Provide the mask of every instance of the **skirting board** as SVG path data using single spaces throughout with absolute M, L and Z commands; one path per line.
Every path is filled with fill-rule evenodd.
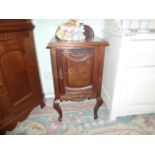
M 103 86 L 101 95 L 102 97 L 104 102 L 109 110 L 111 110 L 112 100 L 112 99 L 109 94 Z
M 150 106 L 145 105 L 143 106 L 127 106 L 123 108 L 124 107 L 120 107 L 118 106 L 116 113 L 115 112 L 116 117 L 121 116 L 136 115 L 142 114 L 146 114 L 155 113 L 155 105 L 148 105 Z M 121 109 L 123 110 L 120 110 Z

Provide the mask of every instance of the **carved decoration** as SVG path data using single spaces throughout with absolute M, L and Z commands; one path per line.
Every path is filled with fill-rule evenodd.
M 66 73 L 67 70 L 67 75 L 65 77 L 65 82 L 68 87 L 85 87 L 91 85 L 92 80 L 91 75 L 93 71 L 92 72 L 93 57 L 94 53 L 94 49 L 90 48 L 92 49 L 87 48 L 89 49 L 85 48 L 87 49 L 81 49 L 81 52 L 80 49 L 71 49 L 70 51 L 66 52 L 66 51 L 61 54 L 65 57 L 63 58 L 64 62 L 63 64 L 65 65 L 63 67 Z

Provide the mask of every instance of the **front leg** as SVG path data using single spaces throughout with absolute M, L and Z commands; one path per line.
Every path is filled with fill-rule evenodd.
M 58 119 L 60 121 L 62 121 L 62 112 L 61 108 L 59 104 L 60 104 L 60 99 L 55 99 L 53 105 L 54 109 L 58 112 L 59 116 Z
M 103 103 L 103 101 L 101 97 L 99 97 L 98 96 L 97 101 L 94 108 L 94 119 L 97 119 L 98 117 L 98 113 L 97 115 L 98 110 Z

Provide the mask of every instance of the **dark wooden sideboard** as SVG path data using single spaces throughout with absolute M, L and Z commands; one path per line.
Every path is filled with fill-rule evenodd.
M 88 99 L 92 98 L 96 98 L 97 101 L 95 106 L 94 107 L 94 119 L 98 118 L 97 112 L 100 106 L 102 105 L 103 101 L 101 97 L 102 74 L 103 70 L 104 58 L 104 51 L 106 46 L 108 46 L 108 42 L 105 41 L 97 38 L 95 38 L 90 40 L 84 41 L 73 42 L 61 41 L 54 39 L 48 44 L 48 48 L 50 49 L 52 64 L 53 75 L 54 83 L 55 94 L 54 105 L 55 110 L 59 113 L 59 117 L 58 120 L 62 122 L 62 110 L 59 104 L 63 100 L 71 100 L 76 101 Z
M 33 108 L 38 105 L 44 106 L 43 96 L 40 83 L 38 68 L 36 57 L 32 31 L 34 27 L 31 22 L 31 20 L 27 20 L 23 19 L 19 20 L 11 19 L 12 20 L 5 19 L 1 19 L 0 22 L 0 134 L 4 134 L 6 130 L 11 130 L 16 126 L 17 122 L 21 121 L 26 118 Z

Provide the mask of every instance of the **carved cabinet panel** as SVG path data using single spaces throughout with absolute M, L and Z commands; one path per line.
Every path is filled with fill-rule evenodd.
M 58 71 L 58 76 L 60 89 L 60 93 L 63 95 L 68 94 L 77 94 L 77 95 L 82 93 L 82 94 L 86 93 L 90 94 L 91 97 L 93 92 L 95 95 L 96 91 L 95 89 L 96 87 L 96 83 L 93 75 L 94 75 L 98 68 L 98 67 L 95 66 L 98 65 L 98 61 L 95 58 L 95 48 L 79 48 L 77 49 L 68 49 L 64 50 L 58 49 L 57 51 L 57 55 L 58 65 L 57 63 Z M 95 69 L 96 67 L 96 71 Z
M 0 51 L 0 65 L 2 80 L 1 82 L 3 83 L 5 88 L 4 93 L 7 89 L 8 95 L 9 93 L 8 97 L 10 98 L 12 106 L 15 107 L 20 105 L 18 104 L 21 104 L 30 97 L 32 96 L 32 91 L 31 87 L 30 78 L 28 71 L 27 65 L 28 63 L 26 57 L 25 51 L 21 40 L 13 40 L 9 41 L 5 41 L 7 42 L 0 43 L 0 47 L 4 49 Z
M 94 118 L 97 118 L 97 111 L 101 104 L 102 104 L 101 91 L 101 87 L 103 67 L 104 53 L 105 46 L 109 46 L 107 42 L 102 40 L 93 40 L 81 42 L 65 42 L 53 40 L 50 44 L 49 42 L 48 48 L 50 48 L 53 71 L 54 86 L 55 90 L 55 95 L 54 108 L 58 111 L 59 115 L 59 119 L 61 122 L 62 118 L 62 112 L 60 107 L 59 104 L 61 100 L 71 100 L 75 101 L 82 100 L 89 98 L 96 98 L 97 102 L 94 108 Z

